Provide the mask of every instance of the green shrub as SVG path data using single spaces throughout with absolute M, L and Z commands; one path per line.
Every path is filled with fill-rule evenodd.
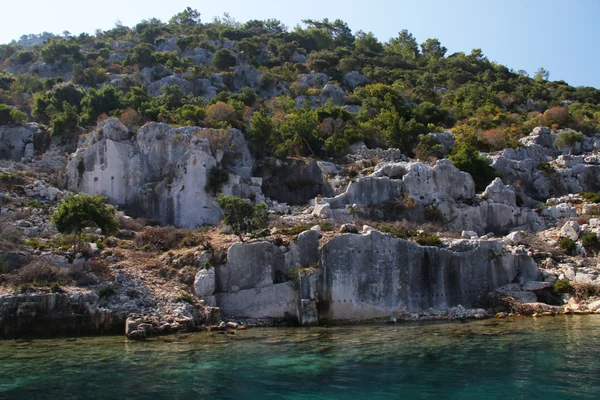
M 566 147 L 570 147 L 569 148 L 573 147 L 577 143 L 583 143 L 583 135 L 581 132 L 577 132 L 572 130 L 566 131 L 561 131 L 558 135 L 554 143 L 554 146 L 559 149 Z
M 221 210 L 224 222 L 231 227 L 233 233 L 237 235 L 243 243 L 242 234 L 251 232 L 256 230 L 265 229 L 268 225 L 268 216 L 266 204 L 253 204 L 237 197 L 220 195 L 217 199 L 217 203 Z
M 581 192 L 578 194 L 588 202 L 593 203 L 600 203 L 600 195 L 599 193 L 587 192 Z
M 0 125 L 19 124 L 24 124 L 27 120 L 27 115 L 22 111 L 4 104 L 0 104 Z
M 214 195 L 220 192 L 223 186 L 228 183 L 229 179 L 229 175 L 228 171 L 222 168 L 216 166 L 209 169 L 207 173 L 207 182 L 205 186 L 205 191 Z
M 423 246 L 438 246 L 443 245 L 439 236 L 434 234 L 428 234 L 422 233 L 424 234 L 419 234 L 415 239 L 417 243 Z
M 175 300 L 175 302 L 185 302 L 193 305 L 194 303 L 194 296 L 191 294 L 185 291 L 181 290 Z
M 559 239 L 558 245 L 561 250 L 567 254 L 573 254 L 576 248 L 576 242 L 573 240 L 569 238 L 565 237 Z
M 230 51 L 226 49 L 220 49 L 215 52 L 214 57 L 212 61 L 212 66 L 219 70 L 225 70 L 235 66 L 237 61 L 236 57 Z
M 474 181 L 478 190 L 483 190 L 491 181 L 497 177 L 495 170 L 490 165 L 487 158 L 481 156 L 474 146 L 466 142 L 462 142 L 455 145 L 449 158 L 452 162 L 454 166 L 461 170 L 470 174 Z
M 594 232 L 588 232 L 583 234 L 582 234 L 580 239 L 581 239 L 582 244 L 586 249 L 587 250 L 595 253 L 599 251 L 600 249 L 600 242 L 596 233 Z
M 575 290 L 574 289 L 568 280 L 564 279 L 565 280 L 558 280 L 554 282 L 553 287 L 553 292 L 556 294 L 571 293 Z
M 556 172 L 556 170 L 553 165 L 548 162 L 543 162 L 539 163 L 537 168 L 542 172 L 547 175 L 551 175 Z

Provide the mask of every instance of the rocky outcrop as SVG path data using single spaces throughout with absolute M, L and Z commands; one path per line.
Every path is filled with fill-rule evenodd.
M 307 162 L 290 160 L 287 164 L 276 161 L 274 165 L 265 165 L 262 172 L 263 182 L 262 189 L 266 196 L 279 202 L 286 203 L 292 205 L 299 205 L 306 204 L 311 199 L 317 196 L 330 196 L 334 194 L 333 190 L 326 177 L 332 170 L 329 164 L 311 160 Z
M 319 232 L 314 229 L 300 234 L 294 244 L 279 247 L 268 242 L 238 243 L 231 246 L 228 251 L 226 264 L 206 270 L 202 270 L 197 274 L 195 284 L 196 294 L 212 306 L 218 306 L 224 314 L 240 317 L 282 319 L 291 317 L 295 318 L 297 314 L 297 299 L 296 292 L 290 282 L 296 279 L 295 274 L 298 269 L 311 267 L 318 262 Z
M 104 194 L 113 203 L 124 207 L 134 215 L 140 215 L 180 227 L 195 227 L 207 224 L 217 224 L 221 214 L 212 195 L 205 191 L 208 170 L 219 165 L 229 171 L 232 176 L 231 183 L 227 189 L 231 194 L 236 192 L 243 197 L 258 194 L 261 190 L 254 190 L 251 178 L 253 162 L 242 133 L 237 130 L 221 131 L 193 127 L 173 128 L 161 123 L 152 123 L 145 125 L 134 136 L 114 118 L 100 124 L 96 130 L 89 135 L 84 146 L 73 155 L 68 164 L 68 189 L 79 192 Z
M 481 235 L 490 232 L 497 234 L 505 234 L 512 230 L 539 231 L 545 227 L 544 220 L 531 209 L 518 207 L 516 203 L 516 195 L 512 187 L 503 184 L 502 180 L 497 179 L 488 186 L 480 198 L 475 197 L 475 185 L 470 175 L 455 168 L 448 159 L 438 160 L 434 168 L 418 162 L 384 163 L 380 164 L 374 173 L 349 184 L 345 192 L 333 198 L 324 198 L 314 206 L 313 216 L 348 220 L 350 211 L 373 218 L 390 220 L 404 218 L 417 222 L 422 222 L 433 216 L 440 219 L 447 229 L 454 231 L 474 231 Z M 391 205 L 390 210 L 386 211 L 385 207 Z M 393 207 L 397 203 L 404 207 Z
M 374 320 L 407 314 L 447 310 L 457 306 L 473 307 L 484 300 L 487 294 L 514 282 L 518 286 L 542 280 L 542 276 L 531 256 L 509 253 L 499 241 L 461 240 L 446 248 L 423 246 L 370 229 L 363 234 L 348 234 L 336 237 L 325 244 L 319 253 L 319 232 L 310 230 L 301 234 L 294 245 L 282 248 L 267 242 L 233 245 L 229 250 L 227 264 L 213 268 L 215 272 L 201 271 L 196 280 L 196 294 L 212 305 L 219 306 L 223 313 L 239 317 L 258 318 L 293 318 L 304 324 Z
M 31 158 L 34 156 L 35 144 L 35 137 L 39 130 L 38 125 L 34 123 L 21 126 L 0 126 L 0 159 L 7 159 L 15 161 L 20 161 L 24 158 Z
M 97 307 L 98 296 L 94 294 L 76 294 L 72 295 L 59 293 L 51 293 L 47 294 L 36 294 L 6 295 L 0 296 L 0 338 L 11 338 L 27 336 L 39 337 L 110 333 L 123 333 L 124 319 L 115 318 L 110 310 Z

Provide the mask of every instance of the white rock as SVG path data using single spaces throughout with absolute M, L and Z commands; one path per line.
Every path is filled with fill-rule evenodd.
M 580 227 L 578 223 L 575 221 L 567 221 L 563 226 L 560 231 L 560 236 L 562 237 L 566 237 L 571 239 L 576 242 L 579 238 L 580 231 Z

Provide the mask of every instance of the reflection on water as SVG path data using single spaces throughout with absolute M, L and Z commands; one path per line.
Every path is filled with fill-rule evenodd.
M 436 399 L 441 398 L 470 399 L 493 398 L 529 399 L 597 398 L 600 381 L 600 316 L 573 316 L 536 319 L 494 320 L 460 323 L 279 329 L 253 329 L 225 335 L 202 333 L 166 337 L 142 343 L 128 342 L 122 337 L 92 337 L 88 338 L 0 342 L 0 398 L 46 399 L 50 398 L 71 399 L 88 398 L 119 399 L 171 399 L 178 398 L 245 399 L 283 398 L 288 399 L 357 399 L 402 398 Z

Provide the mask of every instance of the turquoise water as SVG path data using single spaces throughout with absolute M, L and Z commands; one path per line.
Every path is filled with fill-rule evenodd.
M 600 398 L 600 315 L 532 319 L 492 320 L 463 323 L 276 329 L 251 329 L 230 335 L 199 333 L 161 338 L 142 343 L 128 342 L 121 337 L 104 337 L 0 342 L 0 399 L 76 399 L 87 398 L 120 399 L 437 399 L 533 399 Z

